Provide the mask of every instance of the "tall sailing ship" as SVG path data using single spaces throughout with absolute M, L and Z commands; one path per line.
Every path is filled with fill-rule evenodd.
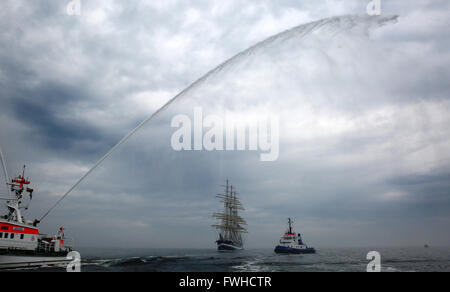
M 239 198 L 235 188 L 227 181 L 225 186 L 225 193 L 216 195 L 224 205 L 224 213 L 217 213 L 213 214 L 213 217 L 219 220 L 219 224 L 213 225 L 219 232 L 219 239 L 216 241 L 218 250 L 221 251 L 243 250 L 243 239 L 242 234 L 248 232 L 244 227 L 247 223 L 242 217 L 238 215 L 239 211 L 245 210 Z

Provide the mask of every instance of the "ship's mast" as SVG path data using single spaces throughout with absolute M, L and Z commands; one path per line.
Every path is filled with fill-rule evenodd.
M 8 191 L 10 199 L 12 199 L 13 198 L 12 193 L 9 187 L 9 178 L 6 166 L 6 164 L 1 147 L 0 149 L 0 157 L 4 174 L 5 178 L 6 187 Z
M 14 221 L 19 223 L 23 223 L 22 215 L 20 209 L 28 209 L 29 204 L 28 202 L 28 206 L 24 207 L 21 206 L 24 191 L 30 194 L 30 202 L 32 198 L 32 194 L 34 190 L 24 186 L 30 185 L 30 180 L 25 178 L 25 166 L 23 167 L 22 174 L 12 180 L 10 180 L 6 167 L 6 162 L 2 151 L 0 147 L 0 158 L 2 165 L 3 170 L 5 177 L 6 186 L 8 190 L 9 194 L 9 198 L 5 198 L 0 195 L 0 201 L 6 201 L 6 206 L 9 210 L 9 214 L 5 218 L 10 221 Z
M 7 217 L 8 220 L 14 220 L 20 223 L 23 223 L 19 205 L 19 202 L 20 198 L 18 193 L 16 191 L 16 198 L 13 198 L 12 191 L 13 191 L 12 186 L 14 185 L 9 182 L 9 178 L 6 167 L 6 163 L 4 158 L 3 153 L 0 148 L 0 158 L 2 163 L 3 171 L 5 176 L 6 186 L 8 190 L 10 199 L 2 198 L 2 200 L 7 200 L 6 205 L 9 211 L 9 215 Z M 15 219 L 14 217 L 15 214 Z
M 292 218 L 288 218 L 288 227 L 289 225 L 288 230 L 288 234 L 293 234 L 292 229 L 292 223 L 293 223 L 291 219 Z
M 222 222 L 223 228 L 220 229 L 222 229 L 222 233 L 224 233 L 224 236 L 223 236 L 225 240 L 229 240 L 230 237 L 229 228 L 230 227 L 229 220 L 227 220 L 229 217 L 229 205 L 228 207 L 229 201 L 229 188 L 228 179 L 225 188 L 225 196 L 223 201 L 224 203 L 224 216 L 226 216 L 222 218 Z M 222 214 L 217 214 L 218 215 L 217 218 L 218 218 L 220 217 L 218 216 Z

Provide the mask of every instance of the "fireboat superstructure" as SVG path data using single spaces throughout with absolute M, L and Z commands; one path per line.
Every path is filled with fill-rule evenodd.
M 224 251 L 243 250 L 243 242 L 242 233 L 247 233 L 245 228 L 246 222 L 242 217 L 238 215 L 238 210 L 245 210 L 237 195 L 236 189 L 227 181 L 225 187 L 225 194 L 218 194 L 217 196 L 224 204 L 224 213 L 216 213 L 212 215 L 221 222 L 220 223 L 212 226 L 219 230 L 219 238 L 216 242 L 219 251 Z
M 312 254 L 316 252 L 315 249 L 304 244 L 300 233 L 297 235 L 294 231 L 292 225 L 293 223 L 290 217 L 288 220 L 288 228 L 284 235 L 280 239 L 279 245 L 277 245 L 275 249 L 275 253 L 290 254 Z
M 23 167 L 22 174 L 11 180 L 9 178 L 3 154 L 0 148 L 0 158 L 2 163 L 8 195 L 0 194 L 0 204 L 5 204 L 8 211 L 7 215 L 0 216 L 0 270 L 5 269 L 32 268 L 46 266 L 51 266 L 67 264 L 72 260 L 66 258 L 72 248 L 69 243 L 70 239 L 65 238 L 63 228 L 54 236 L 50 237 L 40 233 L 38 228 L 39 220 L 27 221 L 22 214 L 21 210 L 28 210 L 31 201 L 33 197 L 34 190 L 28 187 L 31 179 L 25 178 L 25 166 Z M 25 198 L 26 193 L 28 196 L 28 203 L 24 207 Z

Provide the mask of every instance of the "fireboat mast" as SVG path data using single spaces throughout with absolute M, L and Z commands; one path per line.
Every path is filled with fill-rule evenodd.
M 26 166 L 23 166 L 22 172 L 13 179 L 9 177 L 4 156 L 0 148 L 0 158 L 5 179 L 8 195 L 0 194 L 0 204 L 7 206 L 7 214 L 0 214 L 0 270 L 37 268 L 45 266 L 67 266 L 72 259 L 68 256 L 73 250 L 73 240 L 65 237 L 63 228 L 61 227 L 58 233 L 51 237 L 45 234 L 40 234 L 38 226 L 39 220 L 29 221 L 24 218 L 21 213 L 22 209 L 27 210 L 30 204 L 34 190 L 27 186 L 31 183 L 30 179 L 25 177 L 25 170 Z M 25 195 L 29 195 L 29 200 L 24 199 Z M 22 204 L 27 200 L 27 204 Z
M 22 217 L 20 208 L 28 209 L 29 204 L 25 207 L 21 207 L 21 200 L 23 197 L 23 193 L 24 191 L 28 192 L 30 197 L 30 202 L 32 199 L 32 194 L 34 190 L 27 187 L 25 190 L 25 186 L 30 184 L 30 180 L 25 178 L 25 171 L 26 165 L 23 166 L 22 174 L 17 177 L 10 182 L 10 179 L 6 168 L 6 164 L 4 156 L 2 151 L 0 147 L 0 157 L 5 178 L 6 186 L 8 190 L 9 194 L 9 198 L 0 197 L 0 201 L 6 201 L 6 205 L 8 209 L 9 213 L 6 217 L 7 221 L 12 221 L 20 223 L 24 223 Z M 34 223 L 37 224 L 36 220 Z
M 6 185 L 8 186 L 9 180 L 8 172 L 7 172 L 5 160 L 3 154 L 1 147 L 0 148 L 0 157 L 2 165 L 3 173 L 4 171 L 5 181 Z M 10 199 L 12 199 L 12 194 L 9 188 L 7 187 L 9 194 Z

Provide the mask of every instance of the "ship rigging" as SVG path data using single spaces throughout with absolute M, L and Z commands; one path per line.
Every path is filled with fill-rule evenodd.
M 225 193 L 216 195 L 224 205 L 224 209 L 223 213 L 214 213 L 213 217 L 219 220 L 219 224 L 211 225 L 219 231 L 219 238 L 216 242 L 219 251 L 234 250 L 239 250 L 243 249 L 243 239 L 242 234 L 248 232 L 245 228 L 246 222 L 237 212 L 245 210 L 239 198 L 235 188 L 227 181 L 225 186 Z

